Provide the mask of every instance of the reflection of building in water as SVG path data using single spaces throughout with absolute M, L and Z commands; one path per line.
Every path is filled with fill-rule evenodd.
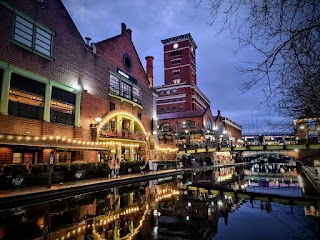
M 320 209 L 318 208 L 313 207 L 315 206 L 305 206 L 304 209 L 305 210 L 305 214 L 306 216 L 310 215 L 313 216 L 320 217 Z

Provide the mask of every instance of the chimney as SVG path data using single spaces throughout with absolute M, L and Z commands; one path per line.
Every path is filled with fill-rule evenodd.
M 121 33 L 122 35 L 125 34 L 125 33 L 127 29 L 126 28 L 126 24 L 125 23 L 121 23 Z
M 94 42 L 93 43 L 92 41 L 91 46 L 93 53 L 97 54 L 96 53 L 96 46 Z
M 91 40 L 91 38 L 89 37 L 85 37 L 87 47 L 88 45 L 89 47 L 89 44 Z
M 149 82 L 149 87 L 153 87 L 153 79 L 154 81 L 153 74 L 153 63 L 154 57 L 152 56 L 147 56 L 146 58 L 145 56 L 146 62 L 146 71 Z
M 132 33 L 132 30 L 131 29 L 127 29 L 127 33 L 129 34 L 131 40 Z

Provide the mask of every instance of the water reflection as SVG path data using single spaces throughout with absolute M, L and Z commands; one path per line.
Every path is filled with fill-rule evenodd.
M 138 183 L 117 188 L 113 188 L 89 194 L 85 194 L 35 205 L 17 207 L 1 212 L 0 225 L 0 239 L 52 239 L 56 240 L 79 239 L 147 239 L 233 239 L 250 238 L 247 232 L 252 231 L 262 234 L 266 228 L 274 227 L 274 234 L 278 234 L 285 239 L 294 239 L 293 233 L 283 233 L 283 229 L 274 226 L 274 218 L 278 221 L 291 221 L 296 228 L 303 226 L 304 231 L 308 233 L 309 239 L 318 239 L 313 237 L 320 233 L 319 212 L 319 208 L 312 203 L 304 202 L 287 204 L 286 200 L 279 195 L 277 199 L 270 198 L 266 195 L 257 195 L 253 198 L 247 191 L 233 191 L 236 186 L 241 190 L 241 185 L 246 186 L 245 179 L 233 176 L 237 170 L 224 168 L 218 172 L 227 177 L 223 180 L 214 171 L 191 173 L 176 179 L 171 177 L 152 181 Z M 266 215 L 261 215 L 262 211 Z

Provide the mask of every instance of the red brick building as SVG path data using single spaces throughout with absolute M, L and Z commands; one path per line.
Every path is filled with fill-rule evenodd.
M 158 136 L 160 145 L 176 145 L 181 147 L 187 145 L 191 147 L 195 146 L 200 147 L 214 143 L 223 143 L 230 144 L 230 140 L 236 141 L 237 139 L 241 139 L 241 126 L 221 116 L 218 110 L 218 116 L 214 117 L 211 112 L 209 99 L 204 95 L 197 85 L 196 62 L 196 51 L 197 47 L 190 33 L 162 40 L 164 47 L 164 85 L 155 87 L 159 95 L 157 101 Z
M 64 6 L 60 0 L 40 1 L 29 1 L 9 0 L 0 2 L 0 12 L 1 28 L 0 41 L 1 45 L 0 58 L 0 164 L 23 163 L 39 163 L 48 161 L 49 153 L 54 149 L 57 162 L 68 162 L 78 160 L 93 161 L 111 156 L 126 160 L 132 160 L 143 154 L 150 148 L 154 94 L 131 39 L 131 31 L 122 23 L 121 34 L 112 38 L 90 45 L 84 41 Z

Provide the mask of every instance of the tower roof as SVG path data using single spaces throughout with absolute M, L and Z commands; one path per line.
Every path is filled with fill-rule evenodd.
M 195 50 L 197 47 L 197 46 L 192 37 L 190 33 L 186 33 L 188 34 L 185 34 L 178 36 L 173 37 L 162 40 L 160 41 L 164 44 L 168 44 L 178 42 L 185 40 L 189 40 L 193 46 Z

